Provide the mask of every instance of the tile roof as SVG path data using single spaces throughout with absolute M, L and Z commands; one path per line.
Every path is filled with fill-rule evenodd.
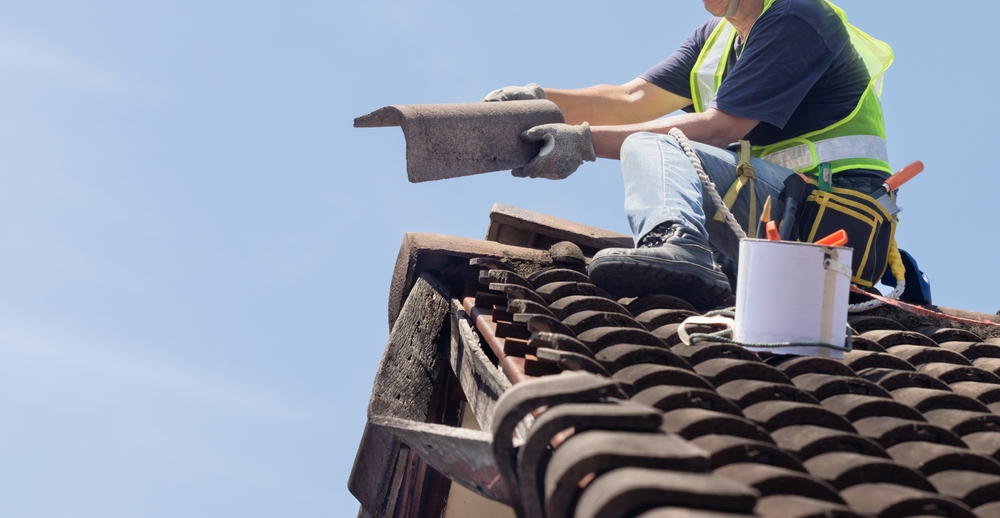
M 491 444 L 497 476 L 507 489 L 506 500 L 522 517 L 759 517 L 872 516 L 887 518 L 923 515 L 1000 518 L 1000 341 L 994 328 L 901 313 L 897 308 L 883 308 L 849 319 L 857 334 L 854 350 L 841 360 L 776 356 L 721 343 L 682 344 L 676 334 L 679 322 L 695 313 L 683 300 L 662 296 L 615 300 L 587 280 L 585 265 L 556 259 L 547 251 L 467 240 L 435 259 L 402 252 L 390 304 L 399 305 L 406 293 L 419 264 L 433 264 L 452 279 L 455 316 L 475 328 L 490 360 L 514 384 L 478 414 L 489 413 L 482 439 Z M 615 235 L 584 239 L 588 251 L 614 244 Z M 544 222 L 514 235 L 520 240 L 546 241 L 523 233 L 546 232 Z M 559 237 L 571 239 L 573 233 L 558 225 Z

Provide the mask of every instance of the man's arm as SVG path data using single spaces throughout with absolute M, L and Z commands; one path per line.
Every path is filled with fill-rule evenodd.
M 576 125 L 588 122 L 593 126 L 610 126 L 625 125 L 648 122 L 683 108 L 691 104 L 691 100 L 667 91 L 640 78 L 637 78 L 623 85 L 601 85 L 587 88 L 567 90 L 544 88 L 546 97 L 561 109 L 567 124 Z
M 686 114 L 634 124 L 591 126 L 592 141 L 596 155 L 601 158 L 620 159 L 621 145 L 629 135 L 639 132 L 667 133 L 673 128 L 679 128 L 690 140 L 719 147 L 724 147 L 745 137 L 760 122 L 727 114 L 711 107 L 707 112 Z

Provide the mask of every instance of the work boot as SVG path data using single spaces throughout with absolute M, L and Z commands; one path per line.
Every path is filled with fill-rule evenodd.
M 704 238 L 676 224 L 665 223 L 656 227 L 640 240 L 637 249 L 616 248 L 603 250 L 595 254 L 589 267 L 589 275 L 593 283 L 617 297 L 636 297 L 653 294 L 666 294 L 682 298 L 699 309 L 711 309 L 730 300 L 732 292 L 728 279 L 713 259 L 713 255 L 708 243 Z

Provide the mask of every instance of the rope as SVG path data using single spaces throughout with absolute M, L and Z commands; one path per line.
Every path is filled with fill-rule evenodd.
M 748 237 L 720 196 L 714 183 L 705 172 L 701 161 L 689 140 L 679 128 L 672 128 L 669 132 L 678 142 L 689 159 L 703 185 L 719 212 L 738 239 L 742 240 Z M 866 302 L 848 306 L 848 313 L 854 313 L 867 311 L 886 304 L 880 297 Z M 893 263 L 893 272 L 897 279 L 897 286 L 886 298 L 897 301 L 905 289 L 905 282 L 901 275 L 896 274 L 896 265 Z M 893 244 L 890 251 L 890 260 L 900 261 L 898 250 Z
M 852 334 L 848 326 L 847 332 L 846 345 L 842 346 L 820 342 L 784 342 L 760 343 L 740 342 L 732 339 L 733 329 L 729 328 L 712 333 L 695 333 L 688 335 L 688 340 L 683 341 L 688 345 L 695 345 L 701 342 L 713 342 L 724 343 L 749 348 L 772 349 L 795 347 L 812 347 L 825 348 L 838 351 L 849 352 L 853 351 Z M 703 315 L 704 317 L 721 316 L 735 318 L 735 312 L 724 310 L 710 312 Z M 686 321 L 680 325 L 683 328 Z
M 741 240 L 746 239 L 747 235 L 723 201 L 717 190 L 715 185 L 705 172 L 701 161 L 689 140 L 679 128 L 673 128 L 669 132 L 679 143 L 692 164 L 703 185 L 708 192 L 714 204 L 736 236 Z
M 950 315 L 898 300 L 894 300 L 867 292 L 855 286 L 851 287 L 852 292 L 871 297 L 884 303 L 901 309 L 913 314 L 969 324 L 987 326 L 1000 327 L 1000 323 L 988 320 L 984 318 L 980 320 L 955 316 Z

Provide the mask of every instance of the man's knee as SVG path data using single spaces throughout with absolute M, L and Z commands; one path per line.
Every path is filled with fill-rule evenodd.
M 632 157 L 638 156 L 648 156 L 649 153 L 668 153 L 675 150 L 680 151 L 680 146 L 676 139 L 671 136 L 646 132 L 632 133 L 624 140 L 620 151 L 620 155 L 623 162 Z

